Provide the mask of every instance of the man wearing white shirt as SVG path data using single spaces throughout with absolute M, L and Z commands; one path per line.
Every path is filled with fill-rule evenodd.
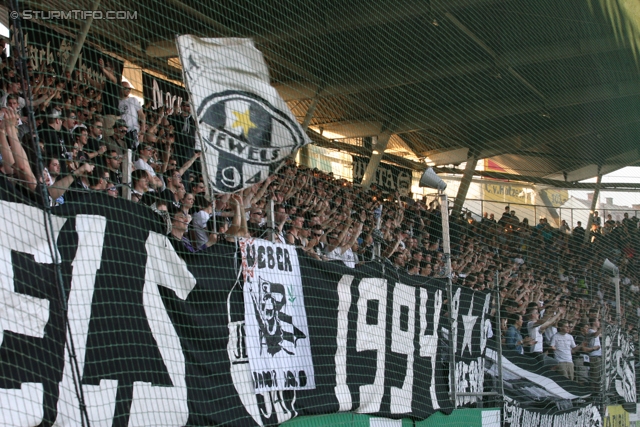
M 589 360 L 590 364 L 589 375 L 593 391 L 600 391 L 601 373 L 601 366 L 602 362 L 601 358 L 602 354 L 600 338 L 601 332 L 599 318 L 589 318 L 590 327 L 587 333 L 587 338 L 589 341 L 589 347 L 594 348 L 594 350 L 589 353 Z
M 140 131 L 140 123 L 144 123 L 146 118 L 143 110 L 138 100 L 130 95 L 132 88 L 128 82 L 122 82 L 122 95 L 118 106 L 121 114 L 121 119 L 127 124 L 128 131 L 125 137 L 128 145 L 130 149 L 135 149 L 138 145 L 138 135 Z
M 195 235 L 196 247 L 200 247 L 208 241 L 209 237 L 209 233 L 206 225 L 213 214 L 213 201 L 202 195 L 198 195 L 196 198 L 196 205 L 201 207 L 201 210 L 193 214 L 192 225 L 193 234 Z
M 149 164 L 149 161 L 151 157 L 153 148 L 145 143 L 139 146 L 138 154 L 139 158 L 134 164 L 136 170 L 144 170 L 148 172 L 150 181 L 150 186 L 155 189 L 161 189 L 164 185 L 163 181 L 158 177 L 153 169 Z
M 537 303 L 531 303 L 529 307 L 527 327 L 528 334 L 534 341 L 533 345 L 529 348 L 529 353 L 539 361 L 544 362 L 543 344 L 544 340 L 543 334 L 547 328 L 555 323 L 560 317 L 562 313 L 558 312 L 555 316 L 550 313 L 546 313 L 541 319 L 539 312 L 539 309 Z
M 574 379 L 574 368 L 572 354 L 577 351 L 577 345 L 576 345 L 573 337 L 568 332 L 569 329 L 567 321 L 563 319 L 558 322 L 558 332 L 552 337 L 550 345 L 554 352 L 555 358 L 558 362 L 558 371 L 567 378 L 573 381 Z
M 353 253 L 352 248 L 361 234 L 366 214 L 362 210 L 360 218 L 360 221 L 355 220 L 357 224 L 355 229 L 351 228 L 352 218 L 350 218 L 340 234 L 335 230 L 328 233 L 327 238 L 326 257 L 330 260 L 342 260 L 347 267 L 354 268 L 357 261 Z

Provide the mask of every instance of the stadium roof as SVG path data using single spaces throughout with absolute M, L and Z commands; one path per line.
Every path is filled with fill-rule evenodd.
M 640 162 L 640 81 L 634 53 L 617 36 L 608 17 L 588 0 L 399 0 L 321 1 L 283 0 L 275 1 L 225 0 L 210 2 L 169 0 L 128 2 L 112 0 L 99 2 L 99 10 L 136 10 L 138 19 L 125 21 L 94 20 L 86 39 L 143 67 L 152 69 L 173 78 L 181 78 L 174 37 L 186 33 L 210 37 L 252 37 L 265 56 L 271 71 L 272 80 L 301 122 L 313 105 L 310 126 L 349 137 L 370 136 L 387 131 L 417 159 L 431 158 L 437 166 L 464 163 L 468 156 L 491 159 L 511 174 L 565 181 L 578 181 Z M 40 0 L 22 2 L 33 9 L 45 10 L 90 8 L 91 1 Z M 56 21 L 56 25 L 67 31 L 78 32 L 83 21 Z M 366 154 L 367 148 L 332 142 L 332 146 Z

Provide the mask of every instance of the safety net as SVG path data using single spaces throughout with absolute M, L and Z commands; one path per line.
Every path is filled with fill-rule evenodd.
M 636 361 L 639 318 L 640 96 L 637 55 L 640 14 L 630 0 L 486 0 L 226 1 L 14 0 L 0 9 L 3 32 L 0 132 L 0 424 L 14 426 L 224 426 L 274 425 L 467 426 L 626 425 L 636 417 Z

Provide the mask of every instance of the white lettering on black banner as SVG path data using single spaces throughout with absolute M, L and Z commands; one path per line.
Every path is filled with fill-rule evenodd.
M 78 244 L 75 258 L 72 264 L 73 268 L 73 274 L 68 301 L 68 314 L 69 328 L 73 338 L 79 373 L 84 371 L 86 349 L 96 277 L 101 262 L 106 224 L 106 218 L 97 216 L 79 215 L 76 218 L 76 230 L 78 237 Z M 111 425 L 116 403 L 117 381 L 113 380 L 102 379 L 99 386 L 83 384 L 83 392 L 87 410 L 87 414 L 92 425 L 107 427 Z M 69 353 L 69 347 L 65 346 L 65 362 L 58 403 L 58 415 L 55 426 L 82 426 L 81 416 L 74 381 L 77 381 Z
M 441 289 L 435 292 L 434 299 L 433 334 L 429 335 L 425 334 L 427 327 L 427 311 L 428 293 L 426 289 L 420 288 L 420 295 L 420 357 L 429 358 L 431 363 L 431 381 L 429 389 L 432 404 L 434 409 L 439 409 L 438 399 L 436 393 L 436 361 L 439 321 L 443 302 Z
M 386 341 L 386 316 L 387 294 L 387 280 L 378 278 L 363 278 L 358 285 L 360 297 L 357 304 L 358 312 L 356 343 L 357 352 L 368 350 L 375 350 L 377 361 L 375 378 L 373 384 L 360 386 L 361 403 L 356 412 L 361 413 L 373 413 L 379 411 L 384 391 Z M 376 324 L 367 324 L 367 306 L 369 301 L 375 301 L 378 305 Z
M 360 406 L 355 411 L 361 413 L 374 413 L 379 411 L 384 396 L 385 368 L 387 352 L 406 355 L 407 361 L 402 387 L 390 387 L 390 411 L 394 414 L 412 413 L 414 378 L 414 351 L 417 344 L 420 358 L 429 358 L 431 368 L 429 390 L 433 409 L 440 409 L 436 392 L 436 375 L 438 330 L 443 301 L 441 289 L 435 292 L 433 298 L 433 319 L 427 319 L 427 304 L 430 303 L 427 289 L 419 288 L 419 301 L 416 300 L 416 288 L 400 283 L 394 284 L 392 296 L 392 307 L 387 307 L 388 281 L 381 278 L 362 278 L 358 285 L 359 297 L 357 301 L 356 351 L 376 351 L 375 377 L 373 383 L 359 386 Z M 349 411 L 353 409 L 353 399 L 348 385 L 347 374 L 348 359 L 347 355 L 349 323 L 348 317 L 352 302 L 351 297 L 351 286 L 355 276 L 343 275 L 338 284 L 338 326 L 335 357 L 336 375 L 335 395 L 338 401 L 340 411 Z M 390 334 L 391 340 L 391 349 L 386 349 L 387 329 L 386 320 L 389 308 L 391 310 L 392 322 Z M 367 319 L 369 305 L 377 307 L 377 317 Z M 425 334 L 430 322 L 432 322 L 433 334 Z M 415 341 L 416 329 L 419 329 L 419 341 Z M 419 315 L 416 319 L 416 301 L 419 307 Z
M 14 292 L 14 273 L 10 252 L 15 251 L 33 255 L 36 262 L 46 264 L 53 264 L 52 252 L 48 244 L 48 230 L 44 227 L 41 210 L 27 205 L 0 201 L 0 211 L 15 219 L 16 221 L 0 220 L 0 300 L 4 304 L 0 304 L 0 345 L 2 345 L 5 330 L 24 335 L 42 338 L 49 318 L 49 301 Z M 20 390 L 8 389 L 0 389 L 0 412 L 4 420 L 3 425 L 12 426 L 39 425 L 43 420 L 43 387 L 41 383 L 22 383 Z M 53 217 L 52 220 L 53 230 L 52 236 L 55 240 L 67 219 Z
M 512 399 L 505 397 L 506 402 L 504 406 L 503 417 L 504 425 L 508 427 L 525 427 L 556 426 L 560 427 L 565 426 L 602 427 L 602 419 L 597 406 L 590 404 L 582 408 L 554 414 L 541 411 L 528 410 L 519 406 Z
M 335 394 L 339 404 L 339 411 L 344 412 L 352 410 L 352 400 L 351 393 L 347 384 L 347 345 L 349 326 L 348 316 L 351 305 L 351 285 L 355 276 L 347 275 L 343 275 L 337 285 L 339 299 L 338 308 L 338 320 L 336 340 L 337 347 L 336 351 L 335 360 L 336 381 Z
M 196 280 L 187 268 L 186 264 L 175 252 L 165 236 L 151 232 L 146 242 L 147 258 L 143 302 L 149 325 L 157 344 L 174 387 L 154 386 L 149 383 L 135 382 L 129 422 L 129 427 L 157 425 L 181 427 L 186 424 L 189 415 L 185 374 L 185 359 L 179 338 L 162 302 L 158 287 L 162 286 L 174 291 L 178 298 L 185 300 L 196 284 Z

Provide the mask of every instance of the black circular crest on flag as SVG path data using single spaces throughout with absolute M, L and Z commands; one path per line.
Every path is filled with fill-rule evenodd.
M 197 109 L 200 136 L 210 181 L 214 191 L 222 193 L 234 192 L 262 181 L 277 170 L 285 158 L 304 144 L 305 138 L 299 125 L 285 112 L 278 109 L 262 98 L 252 93 L 236 91 L 226 91 L 206 97 Z

